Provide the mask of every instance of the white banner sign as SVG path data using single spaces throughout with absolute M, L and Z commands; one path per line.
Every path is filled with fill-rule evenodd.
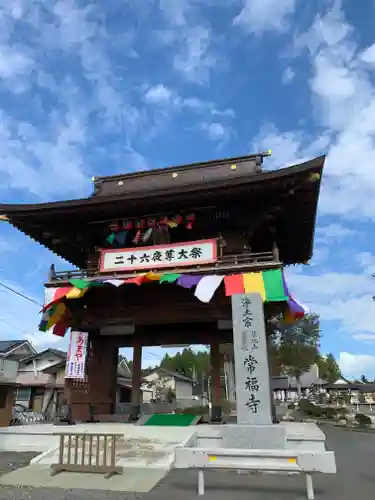
M 67 357 L 66 369 L 65 378 L 74 379 L 78 379 L 83 380 L 85 377 L 85 367 L 87 348 L 88 336 L 88 332 L 75 331 L 71 331 L 70 336 L 70 342 Z
M 100 268 L 100 272 L 125 271 L 130 271 L 165 268 L 169 267 L 172 268 L 184 266 L 190 266 L 214 263 L 217 259 L 217 242 L 215 238 L 208 240 L 201 240 L 193 242 L 180 243 L 167 245 L 158 245 L 146 247 L 139 247 L 128 249 L 106 249 L 101 251 Z

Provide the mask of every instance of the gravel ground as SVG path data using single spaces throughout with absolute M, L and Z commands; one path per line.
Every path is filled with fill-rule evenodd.
M 375 484 L 375 434 L 350 432 L 330 426 L 324 426 L 323 430 L 327 435 L 327 448 L 335 451 L 338 471 L 337 475 L 317 475 L 314 480 L 316 500 L 352 500 L 356 498 L 363 500 L 373 500 Z M 188 500 L 197 499 L 196 486 L 196 475 L 195 471 L 174 470 L 151 492 L 143 495 L 139 494 L 85 490 L 70 490 L 39 488 L 19 488 L 0 486 L 0 500 L 129 500 L 165 500 L 169 499 Z M 298 476 L 251 475 L 232 472 L 223 472 L 207 471 L 206 476 L 206 489 L 205 500 L 227 500 L 235 494 L 236 500 L 301 500 L 306 498 L 303 479 Z M 34 455 L 29 453 L 0 453 L 0 474 L 27 465 Z

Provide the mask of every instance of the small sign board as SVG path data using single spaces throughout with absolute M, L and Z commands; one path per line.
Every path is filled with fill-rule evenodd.
M 100 259 L 100 272 L 104 273 L 116 271 L 130 271 L 157 269 L 164 268 L 173 268 L 185 266 L 193 266 L 214 263 L 217 261 L 217 239 L 209 239 L 190 242 L 142 247 L 119 249 L 102 249 Z
M 85 366 L 87 350 L 88 334 L 87 332 L 77 331 L 71 331 L 70 336 L 70 340 L 67 358 L 65 378 L 73 379 L 84 380 L 85 376 Z

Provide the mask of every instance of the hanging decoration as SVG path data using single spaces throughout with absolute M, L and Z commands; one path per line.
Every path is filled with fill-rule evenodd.
M 298 301 L 290 292 L 288 288 L 284 273 L 282 273 L 283 285 L 285 290 L 288 297 L 287 303 L 287 307 L 284 313 L 283 322 L 285 324 L 292 324 L 297 320 L 302 318 L 310 313 L 309 308 Z
M 179 214 L 172 216 L 163 216 L 156 218 L 139 219 L 134 221 L 126 220 L 113 221 L 108 226 L 109 235 L 106 238 L 106 242 L 111 245 L 118 244 L 124 246 L 129 240 L 135 245 L 146 244 L 150 242 L 153 236 L 154 244 L 161 244 L 170 243 L 169 229 L 173 229 L 183 225 L 187 230 L 192 230 L 195 220 L 195 214 L 183 215 Z
M 287 306 L 284 315 L 284 322 L 291 323 L 302 317 L 310 311 L 295 299 L 290 293 L 282 270 L 277 269 L 258 272 L 223 276 L 224 275 L 197 275 L 174 273 L 157 273 L 149 272 L 140 274 L 131 278 L 117 279 L 70 279 L 70 287 L 57 288 L 54 294 L 50 298 L 50 302 L 45 305 L 42 310 L 43 315 L 38 329 L 44 332 L 54 327 L 53 333 L 59 336 L 64 336 L 69 326 L 69 301 L 83 297 L 92 287 L 134 285 L 140 286 L 152 282 L 157 282 L 161 284 L 175 284 L 187 289 L 195 288 L 194 294 L 196 298 L 205 303 L 209 303 L 216 291 L 224 281 L 225 292 L 227 296 L 246 293 L 259 293 L 264 302 L 286 302 Z

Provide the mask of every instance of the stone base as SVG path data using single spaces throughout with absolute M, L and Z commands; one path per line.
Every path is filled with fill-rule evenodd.
M 238 425 L 240 424 L 213 426 L 198 426 L 195 433 L 192 437 L 190 446 L 205 448 L 217 447 L 221 448 L 228 447 L 232 448 L 244 447 L 248 449 L 291 449 L 321 451 L 325 451 L 325 435 L 316 424 L 308 423 L 300 423 L 284 422 L 277 425 Z
M 286 431 L 283 427 L 272 425 L 228 425 L 224 426 L 221 432 L 221 435 L 223 439 L 223 447 L 235 449 L 285 449 L 286 447 Z

